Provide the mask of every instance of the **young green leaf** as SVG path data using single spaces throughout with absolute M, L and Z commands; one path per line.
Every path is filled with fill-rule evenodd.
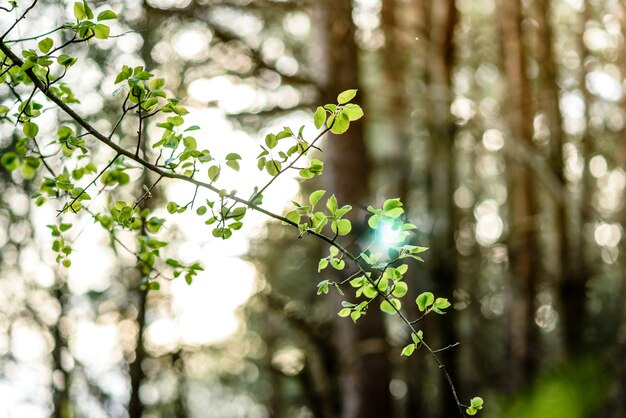
M 209 179 L 213 182 L 218 180 L 220 173 L 221 170 L 219 166 L 210 166 L 208 170 L 208 175 Z
M 330 196 L 330 197 L 327 201 L 326 206 L 328 210 L 332 213 L 333 213 L 338 209 L 338 205 L 337 200 L 334 194 Z
M 73 11 L 75 18 L 79 21 L 83 20 L 87 18 L 87 15 L 84 6 L 82 2 L 75 2 L 74 5 Z
M 347 219 L 340 219 L 340 220 L 336 222 L 336 231 L 332 231 L 338 233 L 340 236 L 344 236 L 349 234 L 352 228 L 351 222 Z M 330 225 L 335 225 L 335 223 L 334 223 Z
M 352 312 L 350 308 L 344 308 L 340 310 L 338 314 L 341 317 L 345 317 L 349 316 L 351 312 Z
M 408 289 L 408 285 L 403 282 L 397 282 L 392 293 L 394 297 L 400 298 L 404 296 L 407 293 Z
M 282 167 L 280 162 L 275 160 L 270 160 L 266 161 L 265 167 L 268 173 L 272 176 L 277 176 L 279 173 Z
M 110 29 L 107 25 L 101 24 L 96 24 L 93 30 L 94 30 L 94 36 L 99 39 L 106 39 L 108 38 L 110 33 Z
M 343 112 L 347 115 L 350 121 L 355 121 L 363 117 L 364 113 L 360 106 L 355 104 L 347 104 L 344 108 Z
M 350 121 L 348 115 L 342 112 L 335 116 L 334 122 L 331 127 L 331 132 L 338 135 L 345 133 L 349 129 Z
M 19 168 L 20 164 L 20 161 L 17 155 L 13 152 L 8 152 L 4 154 L 3 154 L 0 160 L 0 163 L 9 171 L 13 171 Z
M 451 304 L 448 300 L 447 298 L 437 298 L 434 303 L 433 307 L 439 309 L 445 309 L 451 306 Z
M 97 21 L 100 22 L 100 21 L 117 19 L 117 17 L 116 13 L 111 10 L 107 10 L 100 12 L 97 17 Z
M 383 301 L 380 306 L 381 311 L 391 315 L 395 315 L 399 309 L 400 309 L 401 305 L 400 301 L 396 299 L 390 299 L 391 303 L 386 300 Z
M 422 292 L 416 299 L 416 303 L 420 311 L 425 311 L 427 307 L 428 307 L 434 303 L 434 295 L 430 292 Z
M 297 224 L 299 224 L 300 220 L 300 216 L 298 212 L 296 210 L 292 210 L 285 215 L 285 218 Z
M 314 115 L 314 123 L 317 129 L 320 129 L 323 125 L 326 119 L 326 112 L 323 107 L 319 106 L 316 110 L 315 114 Z
M 412 355 L 415 349 L 415 344 L 411 343 L 403 348 L 401 355 L 403 356 L 407 356 L 407 357 Z
M 24 135 L 30 138 L 35 138 L 39 131 L 39 128 L 37 124 L 33 122 L 25 122 L 23 125 L 23 131 Z
M 311 205 L 311 207 L 314 207 L 317 202 L 323 197 L 326 192 L 325 190 L 318 190 L 313 192 L 312 192 L 309 197 L 309 201 Z
M 340 106 L 349 102 L 355 97 L 357 93 L 357 89 L 350 89 L 344 91 L 338 95 L 337 100 L 337 102 Z
M 46 37 L 38 43 L 38 47 L 40 51 L 46 54 L 50 51 L 54 43 L 52 39 L 48 37 Z

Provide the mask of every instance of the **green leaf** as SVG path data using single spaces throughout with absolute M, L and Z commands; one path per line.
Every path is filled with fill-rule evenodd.
M 434 308 L 441 309 L 445 309 L 451 306 L 451 304 L 448 300 L 447 298 L 437 298 L 434 303 Z
M 482 409 L 484 402 L 482 398 L 480 397 L 475 397 L 471 399 L 470 403 L 471 407 L 478 409 Z
M 318 190 L 313 192 L 312 192 L 309 197 L 309 201 L 311 205 L 312 209 L 318 201 L 323 197 L 326 192 L 325 190 Z
M 398 208 L 394 208 L 389 210 L 386 210 L 382 213 L 386 216 L 394 219 L 399 217 L 400 216 L 404 213 L 404 209 L 399 207 Z
M 23 162 L 21 166 L 22 175 L 28 180 L 33 179 L 41 163 L 41 159 L 34 157 L 26 157 Z
M 20 161 L 17 155 L 13 152 L 8 152 L 4 154 L 3 154 L 0 160 L 0 163 L 9 171 L 13 171 L 19 168 L 20 164 Z
M 211 166 L 210 168 L 209 166 L 208 173 L 209 179 L 214 182 L 215 181 L 219 178 L 220 172 L 221 170 L 219 166 Z
M 344 236 L 350 233 L 352 226 L 350 221 L 346 219 L 342 219 L 338 221 L 337 220 L 336 226 L 337 224 L 337 231 L 336 231 L 340 236 Z
M 169 258 L 166 260 L 166 264 L 172 267 L 179 267 L 181 266 L 180 262 L 174 259 Z
M 338 208 L 338 204 L 335 196 L 333 193 L 327 201 L 326 206 L 328 210 L 332 213 L 334 213 Z
M 117 19 L 117 14 L 111 10 L 106 10 L 101 12 L 100 12 L 97 17 L 97 21 L 100 22 L 100 21 Z
M 393 199 L 387 199 L 383 204 L 383 211 L 387 211 L 398 207 L 402 207 L 403 205 L 399 198 L 395 198 Z
M 323 107 L 319 106 L 316 110 L 315 114 L 314 115 L 314 123 L 317 129 L 320 129 L 323 125 L 326 119 L 326 112 Z
M 350 315 L 351 311 L 351 309 L 349 308 L 344 308 L 340 310 L 338 314 L 341 317 L 346 317 Z
M 475 415 L 477 412 L 483 408 L 483 399 L 480 397 L 475 397 L 471 399 L 471 405 L 466 409 L 466 413 L 471 416 Z
M 393 306 L 389 301 L 385 300 L 381 303 L 380 308 L 383 312 L 391 315 L 395 315 L 397 312 L 394 306 L 398 309 L 400 309 L 401 304 L 400 303 L 397 299 L 390 299 L 393 304 Z
M 110 33 L 110 29 L 107 25 L 101 24 L 96 24 L 93 30 L 94 30 L 94 34 L 96 38 L 101 39 L 106 39 L 108 38 Z
M 348 117 L 350 121 L 355 121 L 363 117 L 364 113 L 360 106 L 355 104 L 348 104 L 344 107 L 343 111 Z
M 328 259 L 324 258 L 320 260 L 318 266 L 318 272 L 320 272 L 325 269 L 328 265 L 329 264 Z
M 369 225 L 371 229 L 376 229 L 378 226 L 380 221 L 380 217 L 377 215 L 372 215 L 368 220 L 368 225 Z
M 356 323 L 359 318 L 364 314 L 362 311 L 353 311 L 350 316 L 353 321 L 354 322 Z M 337 290 L 340 290 L 338 287 Z
M 377 296 L 378 293 L 377 292 L 373 286 L 369 284 L 368 284 L 362 288 L 363 293 L 366 297 L 371 299 Z
M 52 39 L 48 37 L 46 37 L 38 43 L 38 47 L 40 51 L 46 54 L 50 51 L 54 43 Z
M 421 343 L 423 339 L 423 332 L 424 331 L 420 330 L 419 331 L 411 333 L 411 337 L 414 343 L 417 344 Z
M 309 179 L 314 177 L 314 174 L 308 169 L 301 169 L 299 172 L 300 176 L 301 176 L 305 179 Z
M 63 66 L 68 67 L 74 64 L 77 60 L 77 58 L 71 57 L 69 54 L 61 53 L 57 59 L 58 63 Z
M 278 175 L 281 169 L 281 164 L 279 161 L 273 160 L 267 160 L 265 166 L 267 171 L 271 176 L 275 176 Z
M 201 216 L 205 214 L 207 211 L 207 210 L 206 206 L 201 206 L 196 209 L 196 213 Z
M 335 269 L 340 271 L 344 269 L 345 267 L 345 261 L 341 259 L 331 259 L 330 262 L 331 266 Z
M 271 149 L 272 149 L 278 145 L 278 140 L 276 136 L 276 135 L 269 133 L 271 134 L 266 135 L 265 139 L 265 143 L 268 148 Z
M 197 148 L 197 142 L 195 138 L 190 136 L 187 136 L 183 138 L 183 143 L 186 149 L 191 150 L 196 150 Z
M 408 287 L 406 283 L 402 282 L 397 282 L 392 293 L 394 297 L 400 298 L 404 296 L 407 292 L 408 291 Z
M 239 163 L 235 160 L 227 160 L 226 163 L 227 166 L 236 171 L 239 171 L 240 167 Z
M 350 89 L 344 91 L 338 95 L 337 99 L 337 103 L 341 105 L 349 102 L 355 97 L 357 93 L 357 89 Z
M 429 292 L 422 292 L 416 299 L 416 303 L 420 311 L 425 311 L 427 307 L 428 307 L 433 304 L 435 299 L 433 293 Z
M 300 216 L 298 212 L 296 210 L 292 210 L 285 215 L 285 218 L 297 224 L 299 224 L 300 220 Z
M 348 116 L 344 112 L 340 112 L 335 118 L 334 122 L 331 127 L 331 132 L 338 135 L 344 133 L 348 130 L 350 123 Z
M 83 0 L 83 4 L 86 15 L 88 19 L 93 19 L 94 17 L 93 13 L 91 9 L 88 5 L 86 0 Z
M 37 124 L 33 122 L 25 122 L 23 125 L 23 131 L 24 135 L 30 138 L 35 138 L 39 131 L 39 128 Z
M 411 356 L 413 353 L 415 349 L 415 344 L 412 343 L 404 347 L 404 348 L 402 351 L 401 355 L 406 356 Z
M 76 2 L 75 4 L 74 2 L 74 7 L 73 11 L 75 18 L 79 21 L 83 20 L 87 18 L 87 15 L 84 6 L 82 2 Z
M 178 209 L 178 205 L 174 202 L 168 202 L 166 206 L 167 211 L 171 214 L 175 213 Z

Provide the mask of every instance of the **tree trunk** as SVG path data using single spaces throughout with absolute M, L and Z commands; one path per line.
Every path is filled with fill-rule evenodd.
M 537 369 L 538 330 L 534 323 L 534 302 L 540 270 L 537 230 L 537 207 L 536 184 L 532 170 L 526 163 L 511 159 L 508 162 L 511 195 L 509 200 L 510 222 L 509 252 L 512 280 L 512 294 L 510 318 L 510 368 L 506 371 L 511 388 L 517 388 L 527 382 Z M 526 56 L 522 33 L 522 13 L 520 0 L 500 0 L 500 19 L 504 66 L 507 84 L 507 97 L 510 133 L 513 141 L 519 141 L 526 149 L 533 150 L 533 126 L 532 91 L 527 75 Z
M 340 361 L 341 413 L 342 418 L 375 418 L 391 416 L 391 399 L 389 389 L 390 369 L 384 323 L 382 314 L 374 305 L 356 325 L 346 318 L 336 318 L 336 339 Z M 322 78 L 323 102 L 334 103 L 339 92 L 360 86 L 357 47 L 355 40 L 355 29 L 352 19 L 352 5 L 350 0 L 323 0 L 314 5 L 321 26 L 318 32 L 323 50 L 320 68 Z M 348 132 L 338 137 L 329 134 L 325 148 L 325 188 L 336 195 L 340 205 L 351 204 L 354 208 L 351 219 L 356 234 L 363 230 L 365 215 L 358 208 L 364 204 L 368 195 L 368 181 L 370 165 L 366 150 L 363 121 L 352 123 Z M 361 94 L 356 99 L 361 103 L 365 103 Z M 334 310 L 339 305 L 335 299 Z
M 68 418 L 72 416 L 72 407 L 70 399 L 71 373 L 63 366 L 63 350 L 68 350 L 68 343 L 60 328 L 61 321 L 64 317 L 66 310 L 66 300 L 68 296 L 67 288 L 63 279 L 59 278 L 59 272 L 56 270 L 57 280 L 56 287 L 54 291 L 54 296 L 60 306 L 60 313 L 57 322 L 50 331 L 54 339 L 54 347 L 52 351 L 52 358 L 53 362 L 52 366 L 53 376 L 53 410 L 51 416 L 53 418 Z
M 454 34 L 457 23 L 457 10 L 454 0 L 444 0 L 430 3 L 429 16 L 430 25 L 425 40 L 428 47 L 428 58 L 426 70 L 427 87 L 426 105 L 429 110 L 427 115 L 426 124 L 429 134 L 429 157 L 428 188 L 429 211 L 433 221 L 429 260 L 429 266 L 433 289 L 437 296 L 451 298 L 457 279 L 457 253 L 455 243 L 455 233 L 458 223 L 458 216 L 454 203 L 453 196 L 456 185 L 456 159 L 454 151 L 454 140 L 457 129 L 449 109 L 453 100 L 452 75 L 455 51 Z M 429 319 L 427 335 L 437 334 L 439 344 L 448 345 L 456 340 L 454 311 L 450 315 Z M 442 417 L 449 417 L 459 415 L 457 405 L 446 380 L 442 376 L 439 380 L 440 405 L 432 412 Z M 447 350 L 439 354 L 454 382 L 459 382 L 455 367 L 456 351 Z
M 146 306 L 148 294 L 148 290 L 141 287 L 145 273 L 143 264 L 139 262 L 136 268 L 136 274 L 138 278 L 131 291 L 135 301 L 137 313 L 137 325 L 138 329 L 133 361 L 129 364 L 129 371 L 131 383 L 131 395 L 128 408 L 130 418 L 141 418 L 145 410 L 145 406 L 140 396 L 141 385 L 145 378 L 145 374 L 142 367 L 143 362 L 147 356 L 144 340 L 146 325 Z M 155 66 L 151 54 L 154 43 L 153 39 L 154 31 L 158 29 L 158 16 L 151 17 L 154 13 L 152 8 L 144 1 L 143 6 L 145 10 L 145 22 L 151 22 L 150 30 L 143 32 L 143 46 L 141 50 L 141 56 L 145 66 L 149 70 Z M 139 197 L 144 193 L 142 185 L 150 184 L 150 175 L 144 170 L 137 193 Z M 151 149 L 148 145 L 147 133 L 142 132 L 142 144 L 139 144 L 141 153 L 145 156 Z M 153 195 L 153 200 L 144 200 L 139 204 L 140 209 L 149 208 L 156 199 Z M 144 226 L 139 233 L 144 236 L 148 234 Z M 157 192 L 157 188 L 152 192 L 154 196 Z
M 559 106 L 559 93 L 556 58 L 553 47 L 554 41 L 550 18 L 550 2 L 536 1 L 540 34 L 537 44 L 539 53 L 537 61 L 540 65 L 541 82 L 540 90 L 542 110 L 546 118 L 549 135 L 549 164 L 553 175 L 560 185 L 563 198 L 561 202 L 556 202 L 557 248 L 558 264 L 555 281 L 560 298 L 564 335 L 564 353 L 568 356 L 574 356 L 582 352 L 586 305 L 585 289 L 588 275 L 582 246 L 584 242 L 581 212 L 576 213 L 572 197 L 568 192 L 567 181 L 564 175 L 565 162 L 563 153 L 564 135 L 562 129 L 562 118 Z M 590 140 L 584 132 L 582 142 Z M 583 199 L 582 205 L 587 205 Z M 584 83 L 580 88 L 585 89 Z

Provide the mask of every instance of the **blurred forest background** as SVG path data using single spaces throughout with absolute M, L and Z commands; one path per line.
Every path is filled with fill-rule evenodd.
M 480 394 L 485 400 L 484 418 L 626 417 L 626 263 L 623 238 L 626 149 L 626 4 L 621 0 L 116 0 L 89 3 L 111 7 L 123 20 L 112 32 L 123 36 L 77 49 L 83 60 L 73 83 L 83 114 L 102 123 L 115 123 L 120 106 L 112 99 L 112 80 L 123 63 L 143 64 L 166 79 L 168 85 L 191 107 L 218 113 L 223 129 L 260 141 L 265 126 L 282 126 L 285 120 L 310 120 L 314 106 L 334 101 L 338 92 L 356 87 L 366 116 L 345 135 L 325 141 L 323 181 L 307 190 L 326 188 L 354 207 L 394 197 L 403 198 L 409 219 L 419 227 L 415 242 L 429 247 L 424 263 L 413 268 L 409 286 L 414 296 L 427 289 L 453 301 L 453 312 L 422 324 L 433 348 L 462 343 L 441 353 L 463 400 Z M 250 242 L 241 243 L 247 261 L 233 275 L 254 265 L 256 279 L 240 297 L 233 331 L 219 338 L 193 341 L 177 338 L 173 283 L 149 294 L 139 288 L 140 276 L 130 256 L 115 253 L 105 236 L 76 245 L 84 259 L 106 257 L 108 276 L 91 286 L 51 264 L 39 238 L 46 233 L 42 218 L 28 202 L 33 184 L 1 170 L 0 185 L 0 417 L 191 417 L 447 418 L 459 415 L 449 389 L 432 358 L 420 351 L 409 358 L 399 356 L 407 337 L 399 322 L 373 309 L 357 324 L 336 315 L 339 298 L 317 296 L 317 261 L 325 249 L 271 222 L 256 228 Z M 72 2 L 42 1 L 32 14 L 41 25 L 23 26 L 21 36 L 40 33 L 69 19 Z M 221 291 L 198 283 L 230 281 L 228 260 L 219 274 L 208 273 L 191 286 L 193 293 Z M 194 322 L 196 328 L 207 327 L 224 317 L 218 309 Z M 204 253 L 222 245 L 205 231 Z M 365 221 L 366 210 L 357 210 L 352 222 Z M 184 248 L 185 238 L 173 229 L 172 238 Z M 10 148 L 12 140 L 1 134 L 0 148 Z M 9 90 L 0 86 L 0 100 L 11 100 Z M 82 275 L 97 274 L 87 260 Z M 149 203 L 154 204 L 168 192 L 161 189 Z

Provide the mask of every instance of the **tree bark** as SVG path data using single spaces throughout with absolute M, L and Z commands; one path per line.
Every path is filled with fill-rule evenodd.
M 527 164 L 510 159 L 508 163 L 510 179 L 510 221 L 509 252 L 512 280 L 512 292 L 510 318 L 510 366 L 507 372 L 511 389 L 519 387 L 528 381 L 529 377 L 534 375 L 538 365 L 537 353 L 538 341 L 538 331 L 534 321 L 534 302 L 540 270 L 537 230 L 537 205 L 536 184 L 532 170 Z M 512 140 L 521 142 L 528 149 L 533 149 L 533 122 L 534 118 L 531 87 L 527 74 L 527 59 L 521 25 L 523 17 L 520 0 L 499 0 L 499 10 L 504 66 L 507 84 L 508 121 Z
M 342 418 L 378 418 L 392 415 L 392 405 L 389 389 L 390 369 L 383 317 L 376 305 L 356 324 L 344 318 L 336 318 L 336 340 L 340 362 L 341 414 Z M 320 72 L 324 103 L 334 103 L 339 92 L 347 89 L 360 87 L 359 77 L 358 50 L 355 40 L 355 28 L 352 18 L 352 5 L 350 0 L 322 0 L 315 4 L 316 21 L 322 22 L 318 34 L 321 40 L 322 49 Z M 353 223 L 354 235 L 364 230 L 364 213 L 359 209 L 365 202 L 369 192 L 368 182 L 370 167 L 364 136 L 364 125 L 362 120 L 351 124 L 349 131 L 339 137 L 331 135 L 327 138 L 325 157 L 325 188 L 336 195 L 340 205 L 350 204 L 355 208 L 350 219 Z M 365 103 L 361 93 L 357 98 L 359 103 Z M 337 298 L 332 309 L 337 309 Z
M 60 328 L 60 323 L 64 316 L 66 311 L 66 300 L 68 296 L 67 288 L 63 280 L 59 276 L 56 270 L 57 282 L 54 292 L 54 296 L 60 306 L 60 314 L 57 322 L 50 331 L 54 339 L 54 347 L 52 351 L 52 358 L 53 362 L 52 366 L 53 376 L 53 410 L 51 416 L 53 418 L 67 418 L 72 416 L 72 405 L 70 401 L 71 373 L 64 367 L 62 358 L 64 350 L 68 349 L 67 339 L 63 334 Z
M 562 118 L 559 105 L 559 93 L 556 58 L 553 46 L 555 42 L 550 19 L 550 2 L 536 1 L 540 34 L 537 44 L 539 53 L 537 59 L 540 66 L 541 82 L 540 86 L 542 110 L 546 118 L 549 135 L 549 165 L 561 188 L 563 198 L 561 202 L 556 202 L 556 209 L 555 213 L 557 229 L 558 264 L 555 282 L 560 298 L 564 335 L 564 352 L 568 358 L 582 353 L 586 305 L 586 297 L 585 293 L 588 271 L 584 256 L 583 219 L 580 208 L 574 206 L 573 198 L 568 191 L 568 185 L 564 174 L 565 162 L 563 151 L 564 137 L 562 126 Z M 590 140 L 584 131 L 582 140 L 583 144 Z M 583 76 L 581 89 L 585 89 Z M 581 205 L 588 205 L 583 198 Z

